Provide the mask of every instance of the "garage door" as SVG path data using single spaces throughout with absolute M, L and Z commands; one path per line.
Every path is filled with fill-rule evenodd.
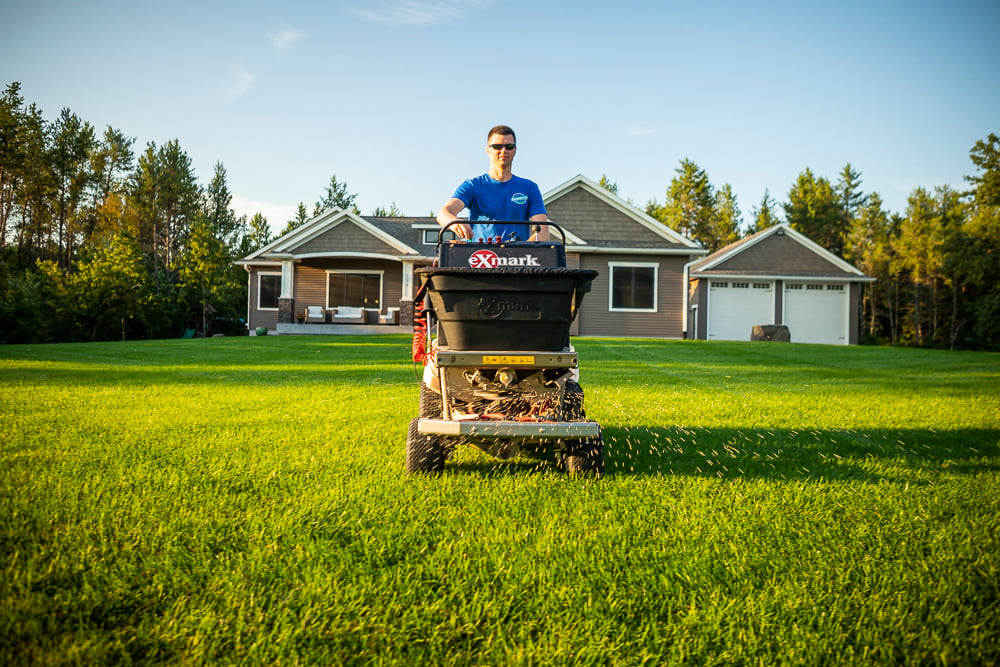
M 708 340 L 728 340 L 749 341 L 753 325 L 770 324 L 774 322 L 773 282 L 740 282 L 711 280 L 709 288 Z
M 848 332 L 849 321 L 848 298 L 848 290 L 845 284 L 797 283 L 790 282 L 785 284 L 784 295 L 784 323 L 788 325 L 791 341 L 796 342 L 845 345 L 849 343 Z

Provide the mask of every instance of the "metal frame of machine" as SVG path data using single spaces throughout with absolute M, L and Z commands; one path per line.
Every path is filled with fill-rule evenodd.
M 553 459 L 570 473 L 603 474 L 604 452 L 600 424 L 585 417 L 582 390 L 578 383 L 578 355 L 569 343 L 569 327 L 596 271 L 566 269 L 563 243 L 515 243 L 443 241 L 444 228 L 438 236 L 438 266 L 417 270 L 422 283 L 417 295 L 414 358 L 429 364 L 421 385 L 419 417 L 411 420 L 407 438 L 406 469 L 408 473 L 438 473 L 458 445 L 468 443 L 502 459 L 520 454 Z

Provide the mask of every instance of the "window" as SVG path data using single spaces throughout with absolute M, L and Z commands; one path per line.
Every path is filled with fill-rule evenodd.
M 656 312 L 657 306 L 658 263 L 609 263 L 611 288 L 609 310 L 643 311 Z
M 843 284 L 830 284 L 825 287 L 829 291 L 836 291 L 843 292 L 845 288 Z
M 732 285 L 733 288 L 742 289 L 748 289 L 750 288 L 750 284 L 746 282 L 734 282 Z
M 821 284 L 807 284 L 805 288 L 809 291 L 819 291 L 823 290 L 823 285 Z
M 796 284 L 786 284 L 786 290 L 800 290 L 803 288 L 802 284 L 794 283 Z
M 728 288 L 729 285 L 728 282 L 712 281 L 710 282 L 712 288 Z
M 423 230 L 423 245 L 437 245 L 439 230 L 431 230 Z M 442 238 L 445 241 L 452 240 L 458 237 L 451 231 L 448 230 L 443 233 Z
M 278 310 L 278 301 L 281 290 L 281 273 L 260 273 L 258 276 L 258 289 L 257 310 Z
M 328 277 L 328 307 L 346 306 L 370 308 L 381 308 L 382 273 L 367 273 L 329 272 Z
M 771 287 L 770 283 L 753 283 L 753 288 L 756 289 L 768 289 Z

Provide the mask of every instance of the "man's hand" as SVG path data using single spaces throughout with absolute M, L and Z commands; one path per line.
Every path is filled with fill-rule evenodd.
M 457 223 L 448 228 L 448 229 L 456 234 L 459 238 L 466 239 L 471 239 L 472 235 L 472 230 L 471 225 L 464 223 Z
M 548 225 L 540 224 L 537 223 L 548 222 L 547 214 L 538 214 L 531 217 L 530 222 L 535 224 L 530 225 L 533 230 L 537 229 L 528 240 L 538 242 L 548 242 L 550 238 Z
M 451 223 L 460 221 L 458 215 L 465 207 L 465 203 L 456 198 L 450 198 L 439 211 L 436 217 L 438 224 L 444 227 Z M 461 221 L 460 223 L 448 228 L 461 238 L 466 239 L 471 239 L 472 233 L 471 225 Z

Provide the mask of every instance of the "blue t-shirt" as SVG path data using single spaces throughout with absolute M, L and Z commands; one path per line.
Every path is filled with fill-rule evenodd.
M 462 201 L 469 210 L 469 221 L 472 226 L 473 239 L 490 239 L 500 235 L 502 241 L 518 240 L 525 241 L 531 236 L 530 224 L 495 224 L 482 221 L 528 221 L 532 216 L 547 213 L 538 187 L 533 181 L 513 175 L 510 180 L 503 182 L 491 178 L 487 173 L 478 177 L 464 181 L 457 189 L 453 196 Z

